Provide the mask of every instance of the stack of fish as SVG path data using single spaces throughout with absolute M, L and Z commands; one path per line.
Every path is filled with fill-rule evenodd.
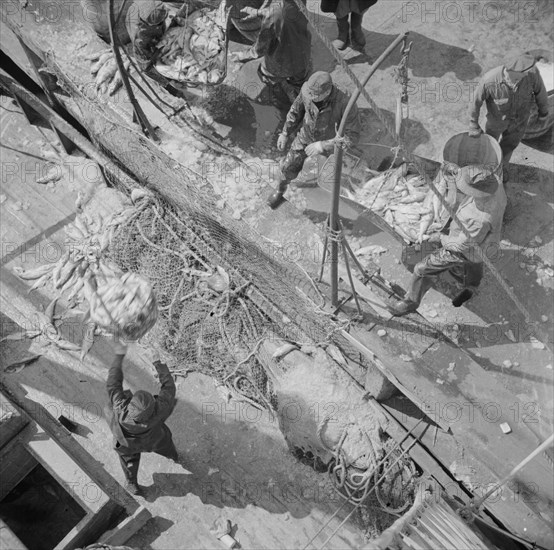
M 419 175 L 410 174 L 410 167 L 405 163 L 399 167 L 389 170 L 371 179 L 353 191 L 342 189 L 345 196 L 361 204 L 379 215 L 399 234 L 408 242 L 413 243 L 421 242 L 428 239 L 431 235 L 443 228 L 449 217 L 448 209 L 443 206 L 437 196 L 426 186 L 423 178 Z M 436 176 L 434 183 L 450 207 L 454 207 L 456 200 L 456 176 L 460 168 L 450 162 L 442 166 Z
M 226 11 L 221 9 L 215 10 L 208 8 L 203 8 L 193 12 L 186 17 L 175 17 L 175 25 L 168 29 L 158 44 L 159 55 L 156 70 L 165 77 L 181 82 L 197 84 L 219 84 L 226 76 L 227 49 L 226 36 L 224 29 L 224 22 L 227 15 Z

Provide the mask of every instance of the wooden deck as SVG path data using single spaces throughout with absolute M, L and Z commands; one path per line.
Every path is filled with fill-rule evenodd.
M 384 319 L 366 303 L 366 324 L 353 328 L 350 333 L 374 354 L 377 361 L 393 374 L 398 385 L 434 420 L 443 427 L 436 435 L 431 429 L 424 435 L 423 444 L 445 468 L 453 467 L 468 487 L 478 494 L 506 474 L 540 442 L 520 416 L 514 423 L 513 407 L 520 402 L 516 396 L 497 383 L 496 379 L 466 352 L 449 341 L 439 339 L 433 326 L 419 316 L 407 321 Z M 132 126 L 129 107 L 121 93 L 109 104 L 96 98 L 57 95 L 71 113 L 82 121 L 92 135 L 125 164 L 134 175 L 179 205 L 179 180 L 191 176 L 184 164 L 172 158 L 159 146 L 148 141 Z M 518 486 L 507 487 L 500 498 L 488 502 L 489 511 L 521 536 L 532 536 L 541 544 L 551 548 L 552 522 L 552 488 L 554 484 L 551 464 L 542 456 L 521 474 Z M 53 62 L 71 82 L 71 86 L 90 87 L 90 78 L 83 57 L 102 45 L 80 21 L 69 30 L 60 21 L 54 25 L 36 24 L 31 17 L 22 26 L 16 17 L 7 13 L 7 21 L 42 57 L 52 46 L 56 54 Z M 12 211 L 6 234 L 18 246 L 39 242 L 43 233 L 54 235 L 73 215 L 72 196 L 68 195 L 53 200 L 47 191 L 39 193 L 31 181 L 25 188 L 32 206 L 27 210 Z M 262 212 L 256 229 L 283 243 L 314 235 L 315 227 L 291 208 L 285 207 L 275 212 Z M 14 307 L 30 315 L 28 301 L 23 297 L 26 287 L 4 268 L 10 289 L 2 298 L 2 307 L 16 315 Z M 163 119 L 148 103 L 143 104 L 147 113 L 166 133 L 182 136 L 183 142 L 192 141 L 183 127 Z M 401 400 L 388 406 L 388 410 L 403 424 L 409 425 L 418 414 L 411 403 Z M 47 374 L 50 383 L 69 401 L 78 393 L 79 383 Z M 16 44 L 4 31 L 0 43 L 25 66 Z M 264 525 L 274 533 L 274 541 L 281 537 L 290 544 L 295 541 L 284 534 L 287 530 L 284 522 L 272 527 L 264 520 Z M 321 515 L 310 511 L 306 531 L 314 530 Z M 3 262 L 7 268 L 13 266 L 19 255 L 11 251 Z M 513 432 L 504 436 L 498 425 L 508 420 Z M 70 35 L 73 41 L 71 48 L 77 54 L 69 55 L 64 39 Z M 11 189 L 10 201 L 20 199 L 20 190 Z M 197 531 L 198 545 L 211 539 Z M 40 207 L 49 202 L 54 203 L 48 215 Z M 355 537 L 351 533 L 343 539 L 345 544 L 353 543 Z M 387 241 L 391 249 L 400 251 L 400 245 Z M 386 328 L 386 338 L 377 335 L 379 328 Z M 267 544 L 267 540 L 253 537 L 249 540 Z M 315 264 L 307 262 L 305 267 L 312 271 Z M 382 301 L 383 296 L 375 289 L 376 296 Z

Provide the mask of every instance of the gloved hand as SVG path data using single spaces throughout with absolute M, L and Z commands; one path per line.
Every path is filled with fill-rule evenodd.
M 305 151 L 308 156 L 312 156 L 316 155 L 321 154 L 324 152 L 325 147 L 325 143 L 322 141 L 316 141 L 306 146 Z
M 241 22 L 244 22 L 251 21 L 258 18 L 263 17 L 263 15 L 262 11 L 252 7 L 249 6 L 243 7 L 240 12 L 240 13 L 245 15 L 245 17 L 241 19 Z
M 469 137 L 473 137 L 475 138 L 480 136 L 483 132 L 481 128 L 479 127 L 475 128 L 470 128 L 468 132 Z
M 126 345 L 120 340 L 115 336 L 114 337 L 114 353 L 117 355 L 125 355 L 127 351 L 127 345 Z
M 249 50 L 238 52 L 233 52 L 231 55 L 233 61 L 238 62 L 244 63 L 257 58 L 257 55 L 251 50 L 253 49 L 247 49 Z
M 160 355 L 158 351 L 154 349 L 148 347 L 145 351 L 145 355 L 146 359 L 152 363 L 157 362 L 155 361 L 160 361 Z
M 287 143 L 288 137 L 286 134 L 281 133 L 278 138 L 277 143 L 277 147 L 279 151 L 284 151 Z

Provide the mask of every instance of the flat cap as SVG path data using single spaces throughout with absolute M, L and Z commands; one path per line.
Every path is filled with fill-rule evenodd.
M 309 99 L 315 102 L 321 101 L 327 97 L 332 90 L 333 86 L 331 75 L 327 72 L 322 71 L 318 71 L 312 74 L 306 83 L 305 91 Z
M 505 68 L 509 71 L 519 73 L 523 73 L 527 71 L 532 68 L 535 64 L 535 57 L 527 53 L 525 53 L 520 55 L 516 56 L 511 59 L 506 63 Z
M 476 165 L 470 165 L 461 168 L 457 176 L 456 183 L 458 189 L 465 194 L 477 198 L 484 198 L 492 196 L 498 190 L 498 182 L 492 170 L 484 166 Z

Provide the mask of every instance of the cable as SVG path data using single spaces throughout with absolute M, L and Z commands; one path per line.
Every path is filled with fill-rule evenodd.
M 115 32 L 115 25 L 114 0 L 108 0 L 109 18 L 109 29 L 112 48 L 114 55 L 123 83 L 128 95 L 134 111 L 141 125 L 144 132 L 155 142 L 160 141 L 137 100 L 135 96 L 125 69 L 119 48 L 120 46 L 118 38 Z

